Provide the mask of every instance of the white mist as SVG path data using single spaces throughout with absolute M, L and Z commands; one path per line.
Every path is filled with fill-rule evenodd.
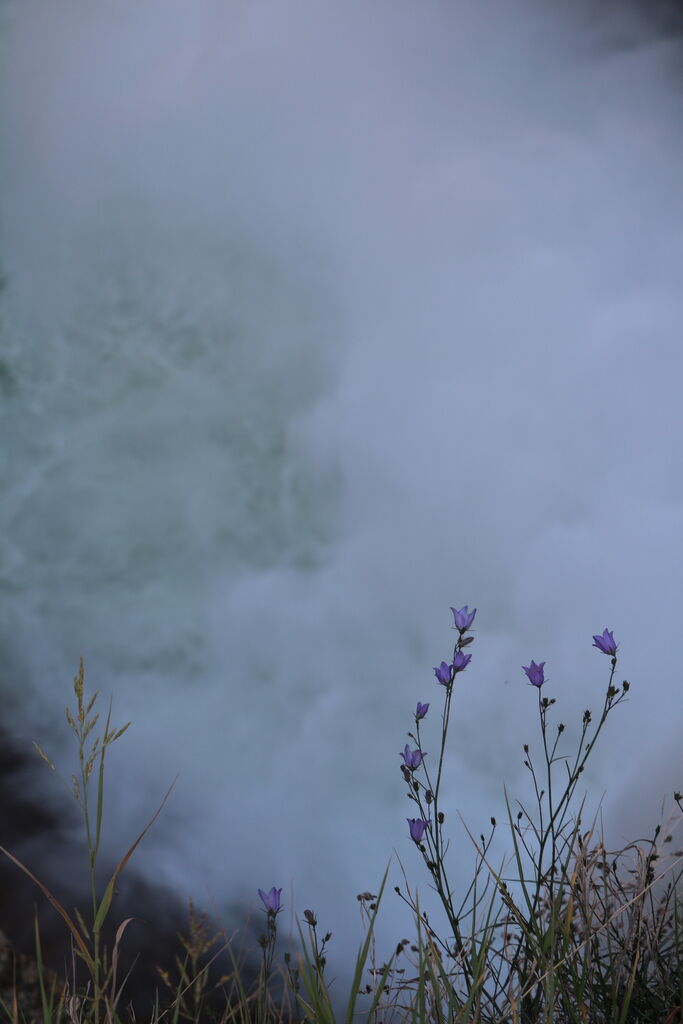
M 256 887 L 284 886 L 283 902 L 300 915 L 305 906 L 336 934 L 337 950 L 358 942 L 355 893 L 376 887 L 394 849 L 428 897 L 424 873 L 408 838 L 399 754 L 417 700 L 440 702 L 432 670 L 452 649 L 450 605 L 478 606 L 477 637 L 470 668 L 459 680 L 448 780 L 455 859 L 464 879 L 471 859 L 457 809 L 477 834 L 502 813 L 502 783 L 522 786 L 521 745 L 536 736 L 536 698 L 519 666 L 543 659 L 567 726 L 599 706 L 610 663 L 591 648 L 591 633 L 613 628 L 633 695 L 608 728 L 589 780 L 595 800 L 607 789 L 616 837 L 655 820 L 652 802 L 681 784 L 682 765 L 673 752 L 624 818 L 617 813 L 644 767 L 674 751 L 682 714 L 674 657 L 683 570 L 679 401 L 683 310 L 681 83 L 674 77 L 673 45 L 651 38 L 637 22 L 596 26 L 568 7 L 518 2 L 7 3 L 3 9 L 3 502 L 0 534 L 2 689 L 22 697 L 17 731 L 68 749 L 60 714 L 82 653 L 87 682 L 113 697 L 116 721 L 134 720 L 113 758 L 107 843 L 117 853 L 149 817 L 174 774 L 181 778 L 137 861 L 152 878 L 226 914 L 230 907 L 257 907 Z M 392 893 L 385 900 L 387 942 L 408 925 Z

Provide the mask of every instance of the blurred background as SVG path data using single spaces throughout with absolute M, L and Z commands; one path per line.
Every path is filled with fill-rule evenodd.
M 113 699 L 115 722 L 134 725 L 111 752 L 104 839 L 106 857 L 119 857 L 148 820 L 175 774 L 181 773 L 166 810 L 135 856 L 137 899 L 179 906 L 190 897 L 230 928 L 258 909 L 257 888 L 283 887 L 283 930 L 308 906 L 334 935 L 332 956 L 348 961 L 361 938 L 355 894 L 377 887 L 391 855 L 390 887 L 402 880 L 396 854 L 428 899 L 426 878 L 408 836 L 399 757 L 417 700 L 431 702 L 424 747 L 436 753 L 440 692 L 431 668 L 452 653 L 451 605 L 478 607 L 473 662 L 459 681 L 447 774 L 455 878 L 467 879 L 472 853 L 455 811 L 477 835 L 504 808 L 502 787 L 526 793 L 521 745 L 536 740 L 537 703 L 520 666 L 542 659 L 570 747 L 584 708 L 601 706 L 610 661 L 591 647 L 591 635 L 610 627 L 620 643 L 618 678 L 632 681 L 630 700 L 612 718 L 585 780 L 612 842 L 623 844 L 656 823 L 662 798 L 683 785 L 681 684 L 675 655 L 683 575 L 682 515 L 683 75 L 680 5 L 496 0 L 288 0 L 4 1 L 0 8 L 1 232 L 0 686 L 2 691 L 4 843 L 65 886 L 81 873 L 77 820 L 65 811 L 66 794 L 31 752 L 35 738 L 69 778 L 74 756 L 63 713 L 82 654 L 89 688 Z M 382 939 L 394 944 L 410 923 L 392 892 L 385 899 Z M 16 887 L 0 924 L 15 933 L 28 924 Z

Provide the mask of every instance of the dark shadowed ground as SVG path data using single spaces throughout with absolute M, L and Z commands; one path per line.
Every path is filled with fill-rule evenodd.
M 87 866 L 83 844 L 78 842 L 79 820 L 65 793 L 61 803 L 52 786 L 49 807 L 36 788 L 32 751 L 20 746 L 5 728 L 0 728 L 0 843 L 30 868 L 70 914 L 76 906 L 88 921 L 88 895 L 79 882 L 87 880 Z M 188 935 L 188 911 L 170 891 L 152 886 L 128 867 L 122 874 L 110 917 L 113 925 L 106 939 L 110 949 L 116 928 L 127 918 L 134 918 L 127 929 L 122 945 L 119 978 L 133 968 L 125 990 L 124 1004 L 133 1003 L 137 1017 L 147 1017 L 157 988 L 163 1005 L 166 993 L 157 968 L 167 970 L 174 979 L 174 956 L 184 953 L 178 935 Z M 59 978 L 72 977 L 73 965 L 67 927 L 34 883 L 12 862 L 0 854 L 0 998 L 9 999 L 15 979 L 21 1005 L 29 1018 L 39 1007 L 38 979 L 35 964 L 34 915 L 38 917 L 44 962 Z M 215 977 L 230 964 L 218 960 Z M 245 970 L 245 981 L 254 976 L 254 967 Z M 113 865 L 103 875 L 102 889 Z M 223 1001 L 218 997 L 217 1010 Z

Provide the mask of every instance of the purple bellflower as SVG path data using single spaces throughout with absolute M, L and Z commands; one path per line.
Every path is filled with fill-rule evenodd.
M 428 822 L 422 819 L 408 818 L 407 820 L 409 825 L 410 837 L 417 843 L 421 842 L 428 824 Z
M 422 764 L 423 758 L 427 755 L 418 748 L 411 750 L 407 743 L 403 752 L 400 752 L 400 756 L 403 758 L 405 765 L 409 770 L 414 770 Z
M 439 683 L 445 686 L 451 685 L 451 666 L 444 661 L 442 661 L 439 667 L 435 667 L 434 670 L 435 675 Z
M 538 688 L 542 686 L 545 681 L 544 670 L 545 661 L 537 665 L 533 659 L 528 667 L 523 666 L 523 670 L 527 676 L 530 683 Z
M 465 606 L 458 610 L 452 607 L 451 610 L 453 612 L 455 627 L 462 633 L 468 631 L 471 627 L 475 617 L 477 609 L 476 608 L 470 613 L 467 606 Z
M 258 893 L 268 914 L 274 917 L 281 909 L 281 895 L 282 889 L 277 889 L 273 886 L 268 893 L 258 888 Z
M 593 635 L 594 646 L 604 653 L 610 656 L 616 655 L 617 647 L 618 646 L 614 639 L 613 632 L 607 629 L 605 629 L 602 635 Z
M 423 719 L 426 715 L 428 711 L 429 707 L 429 703 L 422 703 L 418 701 L 415 714 L 416 721 Z
M 465 654 L 461 651 L 457 651 L 455 655 L 452 667 L 453 668 L 454 674 L 465 670 L 470 662 L 472 657 L 470 654 Z

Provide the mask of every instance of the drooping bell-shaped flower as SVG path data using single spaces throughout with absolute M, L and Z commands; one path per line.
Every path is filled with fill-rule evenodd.
M 452 667 L 453 667 L 454 674 L 465 670 L 472 659 L 472 655 L 466 654 L 459 650 L 456 653 L 454 658 Z
M 537 665 L 533 659 L 528 667 L 523 666 L 523 670 L 527 676 L 531 684 L 539 688 L 542 686 L 545 681 L 544 670 L 545 661 Z
M 281 909 L 281 895 L 282 889 L 277 889 L 273 886 L 267 893 L 258 888 L 258 893 L 268 914 L 274 917 Z
M 462 633 L 470 629 L 475 618 L 477 609 L 476 608 L 470 613 L 467 606 L 465 606 L 458 610 L 452 607 L 451 610 L 453 612 L 455 627 Z
M 437 679 L 440 684 L 447 686 L 451 683 L 451 666 L 444 661 L 442 661 L 439 667 L 434 667 L 434 672 Z
M 410 837 L 417 843 L 421 842 L 428 824 L 428 822 L 422 819 L 408 818 L 407 820 L 409 825 Z
M 617 649 L 617 644 L 614 639 L 613 632 L 606 628 L 601 635 L 593 635 L 594 646 L 604 653 L 610 656 L 615 656 Z
M 411 750 L 408 743 L 400 754 L 404 761 L 405 766 L 411 771 L 416 769 L 421 765 L 426 753 L 424 753 L 418 748 Z

